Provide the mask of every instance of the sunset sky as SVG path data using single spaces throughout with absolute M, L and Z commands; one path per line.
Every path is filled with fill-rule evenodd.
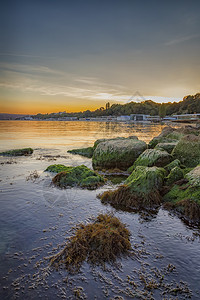
M 167 1 L 101 0 L 10 0 L 1 2 L 0 19 L 0 64 L 1 68 L 0 77 L 0 112 L 11 113 L 25 113 L 29 114 L 65 111 L 69 112 L 90 109 L 92 110 L 104 105 L 108 101 L 112 103 L 123 103 L 140 98 L 153 100 L 158 102 L 179 101 L 186 95 L 200 93 L 200 1 Z

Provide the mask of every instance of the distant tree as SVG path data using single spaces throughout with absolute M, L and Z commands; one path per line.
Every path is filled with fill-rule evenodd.
M 106 103 L 106 109 L 107 111 L 110 107 L 110 103 L 108 103 L 110 102 Z
M 159 115 L 162 120 L 166 115 L 166 106 L 164 103 L 160 105 L 159 110 Z

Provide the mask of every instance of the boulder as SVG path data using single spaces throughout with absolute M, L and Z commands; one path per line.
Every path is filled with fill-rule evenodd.
M 163 167 L 168 164 L 169 164 L 172 158 L 170 154 L 167 152 L 163 150 L 157 149 L 146 149 L 137 159 L 133 165 L 133 166 L 128 169 L 129 172 L 133 171 L 137 166 L 142 166 L 153 167 L 151 166 Z
M 164 202 L 164 206 L 169 209 L 173 209 L 183 216 L 184 218 L 188 220 L 196 223 L 200 223 L 200 165 L 199 165 L 185 175 L 185 179 L 178 182 L 172 187 L 168 193 L 164 195 L 163 200 L 165 203 Z
M 121 170 L 125 170 L 132 165 L 137 158 L 147 147 L 145 142 L 139 140 L 135 137 L 123 138 L 119 138 L 102 141 L 99 143 L 97 145 L 93 155 L 92 161 L 94 169 L 114 169 L 116 168 Z
M 107 191 L 102 194 L 100 198 L 103 203 L 109 203 L 115 207 L 119 207 L 120 206 L 128 208 L 145 209 L 150 209 L 156 207 L 160 204 L 161 200 L 160 196 L 159 191 L 162 187 L 166 173 L 166 172 L 163 168 L 138 166 L 127 179 L 124 185 L 120 186 L 116 190 L 112 191 Z
M 78 186 L 78 187 L 90 189 L 95 189 L 100 186 L 104 185 L 105 181 L 105 179 L 97 173 L 83 165 L 75 167 L 69 167 L 62 165 L 51 165 L 45 170 L 47 171 L 54 172 L 58 172 L 58 174 L 52 179 L 52 183 L 56 186 L 63 188 Z
M 182 138 L 181 139 L 175 147 L 172 152 L 172 156 L 176 159 L 179 159 L 183 165 L 184 164 L 187 167 L 194 167 L 200 164 L 200 136 L 192 135 L 187 135 Z
M 170 185 L 169 186 L 173 184 L 175 182 L 183 178 L 184 177 L 184 173 L 182 169 L 180 167 L 176 166 L 175 166 L 170 172 L 166 179 L 166 185 Z
M 159 149 L 167 151 L 170 155 L 171 153 L 176 145 L 177 145 L 178 141 L 172 141 L 170 142 L 166 143 L 168 142 L 158 143 L 155 148 L 155 149 Z

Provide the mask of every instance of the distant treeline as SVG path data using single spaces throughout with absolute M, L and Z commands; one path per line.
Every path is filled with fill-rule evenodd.
M 94 111 L 87 110 L 83 112 L 71 113 L 64 112 L 62 113 L 38 114 L 31 117 L 41 119 L 71 117 L 76 117 L 80 118 L 87 117 L 113 116 L 125 115 L 136 114 L 145 114 L 153 116 L 159 115 L 160 111 L 161 105 L 164 106 L 165 113 L 166 115 L 181 114 L 187 114 L 200 113 L 200 92 L 195 95 L 191 95 L 184 97 L 182 101 L 178 102 L 161 104 L 148 100 L 139 103 L 135 102 L 131 102 L 124 104 L 114 104 L 110 106 L 110 104 L 106 102 L 106 108 L 102 107 Z

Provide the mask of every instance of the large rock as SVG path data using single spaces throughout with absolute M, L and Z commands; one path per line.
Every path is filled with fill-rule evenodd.
M 174 143 L 177 141 L 178 141 L 186 135 L 194 135 L 199 136 L 200 134 L 200 129 L 196 127 L 190 126 L 181 127 L 176 129 L 169 126 L 166 126 L 158 136 L 153 138 L 149 143 L 148 147 L 150 148 L 154 148 L 157 144 L 162 143 Z
M 185 175 L 185 179 L 178 182 L 172 187 L 168 193 L 164 195 L 163 199 L 165 203 L 165 207 L 167 208 L 174 209 L 179 213 L 185 218 L 195 222 L 200 223 L 200 165 Z
M 58 173 L 54 178 L 53 176 L 52 182 L 54 185 L 62 188 L 73 187 L 78 187 L 90 189 L 95 189 L 100 186 L 104 185 L 105 181 L 105 179 L 97 173 L 83 165 L 75 167 L 70 167 L 62 165 L 50 165 L 45 171 L 53 172 Z
M 96 169 L 113 169 L 117 168 L 123 170 L 125 170 L 132 165 L 137 158 L 147 147 L 146 143 L 142 141 L 138 140 L 138 138 L 134 136 L 135 137 L 123 138 L 119 138 L 102 141 L 98 143 L 94 152 L 92 160 L 93 166 Z
M 200 164 L 200 136 L 192 135 L 186 135 L 179 141 L 172 152 L 172 154 L 175 159 L 179 159 L 181 162 L 183 164 L 188 167 L 194 167 L 199 164 Z
M 163 150 L 157 149 L 146 149 L 137 159 L 133 165 L 133 166 L 128 169 L 129 172 L 131 172 L 136 168 L 134 167 L 140 166 L 153 167 L 151 166 L 163 167 L 170 163 L 172 158 L 170 154 L 167 152 Z
M 110 203 L 111 205 L 119 207 L 120 206 L 129 208 L 144 209 L 150 209 L 159 205 L 161 201 L 161 197 L 160 196 L 159 191 L 162 187 L 166 173 L 165 169 L 154 167 L 150 167 L 138 166 L 127 179 L 124 185 L 120 186 L 117 190 L 104 192 L 100 197 L 103 203 Z
M 172 141 L 168 142 L 158 143 L 155 148 L 156 149 L 161 149 L 167 151 L 170 155 L 171 153 L 176 145 L 177 145 L 178 141 Z

